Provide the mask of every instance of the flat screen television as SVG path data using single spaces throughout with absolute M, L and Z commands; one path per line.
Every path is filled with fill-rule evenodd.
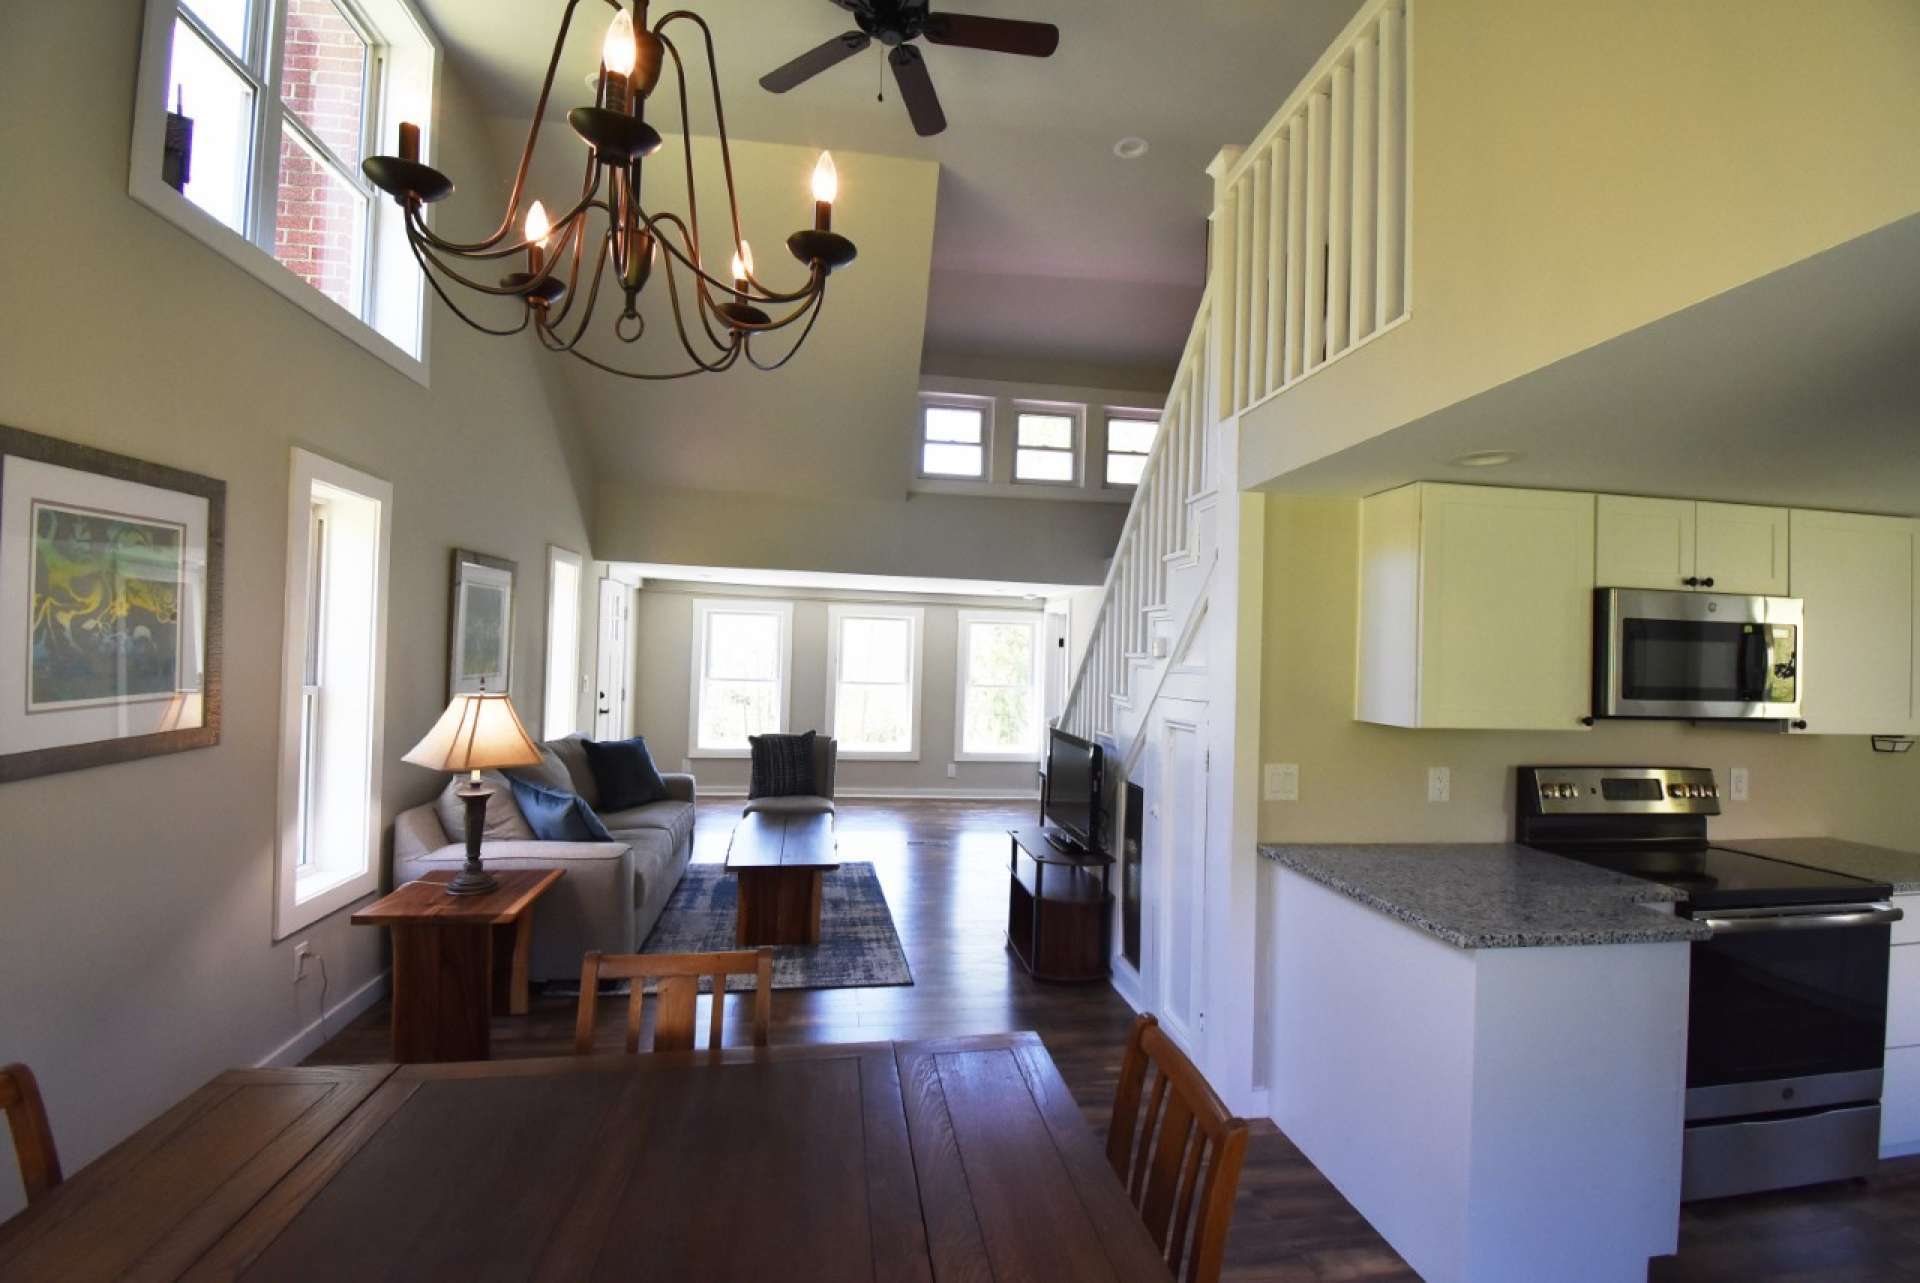
M 1099 850 L 1098 833 L 1102 752 L 1099 746 L 1056 728 L 1052 729 L 1049 747 L 1047 793 L 1043 820 L 1059 830 L 1072 844 L 1092 850 Z

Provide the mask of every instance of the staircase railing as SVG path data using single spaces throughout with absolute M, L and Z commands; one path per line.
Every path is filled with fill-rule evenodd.
M 1208 321 L 1212 313 L 1209 291 L 1199 308 L 1165 404 L 1158 433 L 1138 483 L 1104 583 L 1102 598 L 1080 666 L 1058 724 L 1083 738 L 1111 733 L 1115 700 L 1128 696 L 1133 669 L 1152 656 L 1153 624 L 1164 611 L 1169 566 L 1194 555 L 1193 504 L 1213 488 L 1206 430 L 1210 412 L 1207 402 Z

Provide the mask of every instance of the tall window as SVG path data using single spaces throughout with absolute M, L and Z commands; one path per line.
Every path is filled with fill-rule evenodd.
M 959 669 L 956 755 L 963 760 L 1036 760 L 1040 754 L 1042 721 L 1041 617 L 1040 613 L 964 611 L 959 614 Z
M 1071 484 L 1077 480 L 1076 458 L 1077 414 L 1063 407 L 1044 411 L 1024 409 L 1016 414 L 1016 444 L 1014 476 L 1016 481 Z
M 543 712 L 543 739 L 562 738 L 578 729 L 578 712 L 582 562 L 580 556 L 564 548 L 548 547 L 548 607 L 545 690 Z
M 380 781 L 383 739 L 385 624 L 389 553 L 391 489 L 386 482 L 296 449 L 292 466 L 280 768 L 280 825 L 276 901 L 276 938 L 287 935 L 377 888 L 380 841 Z
M 919 760 L 920 659 L 923 612 L 920 608 L 835 605 L 829 607 L 827 731 L 836 738 L 839 755 L 849 758 Z
M 987 474 L 987 447 L 988 405 L 956 398 L 943 398 L 938 400 L 923 400 L 921 410 L 920 470 L 923 476 L 968 479 L 985 479 Z
M 372 150 L 391 151 L 400 121 L 430 121 L 434 48 L 405 0 L 179 0 L 148 6 L 132 183 L 133 194 L 357 339 L 369 327 L 410 358 L 420 353 L 421 289 L 418 270 L 405 243 L 402 211 L 376 193 L 359 168 Z M 319 303 L 316 293 L 346 313 L 341 317 Z
M 1138 418 L 1110 417 L 1106 420 L 1107 437 L 1105 467 L 1105 481 L 1108 486 L 1136 486 L 1141 479 L 1159 427 L 1156 421 Z
M 699 756 L 745 756 L 750 751 L 749 736 L 786 731 L 791 655 L 792 603 L 705 600 L 695 602 L 691 752 Z

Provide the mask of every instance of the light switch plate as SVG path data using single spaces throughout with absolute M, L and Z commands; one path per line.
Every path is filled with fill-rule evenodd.
M 1750 794 L 1750 782 L 1748 768 L 1737 766 L 1732 768 L 1729 775 L 1730 795 L 1731 800 L 1742 802 L 1749 800 Z
M 1430 803 L 1445 803 L 1450 801 L 1450 768 L 1443 766 L 1429 767 L 1427 799 Z
M 1299 797 L 1299 765 L 1292 763 L 1269 763 L 1264 766 L 1263 798 L 1267 801 L 1280 802 L 1298 801 Z

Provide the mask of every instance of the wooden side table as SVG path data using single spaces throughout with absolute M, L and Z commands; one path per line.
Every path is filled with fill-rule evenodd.
M 392 1042 L 394 1060 L 405 1063 L 489 1059 L 491 1017 L 497 1007 L 518 1015 L 528 1011 L 528 973 L 533 903 L 562 877 L 564 869 L 496 871 L 499 888 L 481 895 L 452 896 L 443 889 L 457 871 L 437 871 L 399 887 L 388 896 L 352 916 L 352 924 L 389 927 L 393 946 Z

